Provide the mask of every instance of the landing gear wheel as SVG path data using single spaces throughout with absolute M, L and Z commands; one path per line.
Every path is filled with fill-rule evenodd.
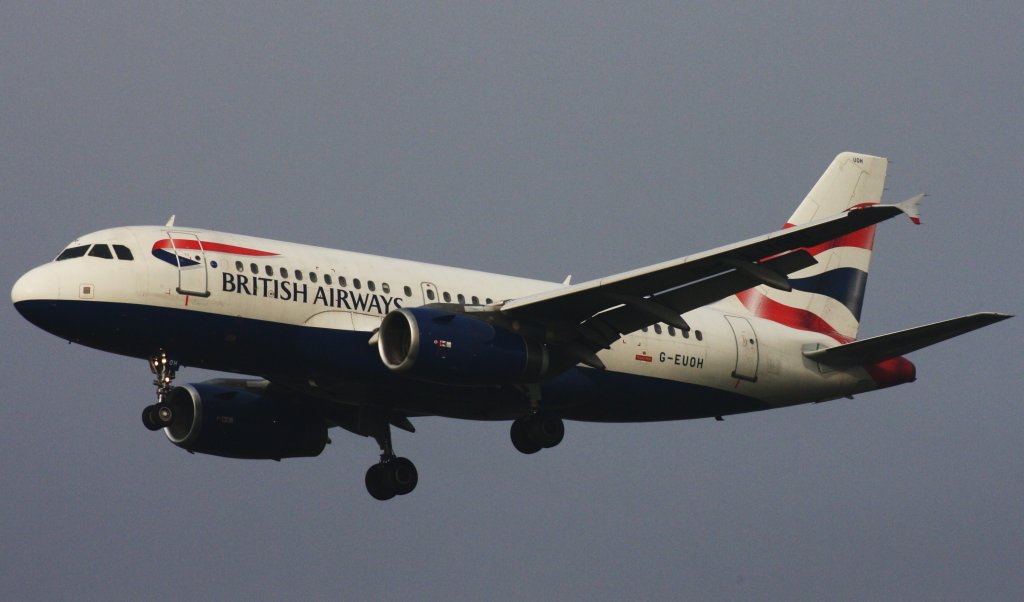
M 371 496 L 378 500 L 384 501 L 393 498 L 397 493 L 389 487 L 387 481 L 385 464 L 374 464 L 366 471 L 365 481 L 366 487 Z
M 168 403 L 158 403 L 155 407 L 154 415 L 158 424 L 162 427 L 161 428 L 170 426 L 173 423 L 175 415 L 174 408 Z
M 561 442 L 564 437 L 564 424 L 561 419 L 549 417 L 544 418 L 537 418 L 533 419 L 532 432 L 534 436 L 543 448 L 551 448 L 556 446 Z
M 396 456 L 392 444 L 389 418 L 384 412 L 367 413 L 364 417 L 371 426 L 371 433 L 381 449 L 380 462 L 370 467 L 366 472 L 365 481 L 366 487 L 371 496 L 379 500 L 387 500 L 399 495 L 406 495 L 414 490 L 418 482 L 418 473 L 416 467 L 409 459 Z
M 142 414 L 142 421 L 144 425 L 148 430 L 153 431 L 159 430 L 163 427 L 158 423 L 156 415 L 156 405 L 149 405 L 144 408 Z
M 414 490 L 418 482 L 418 472 L 413 463 L 405 458 L 396 458 L 370 466 L 366 473 L 365 480 L 366 487 L 371 496 L 382 501 L 390 499 L 398 495 L 406 495 Z
M 520 452 L 524 454 L 534 454 L 544 447 L 531 436 L 528 419 L 518 419 L 513 422 L 510 433 L 511 439 L 514 447 Z
M 396 495 L 406 495 L 414 490 L 418 482 L 418 472 L 414 464 L 406 458 L 400 457 L 385 465 L 389 470 L 389 477 L 393 484 Z
M 554 447 L 561 442 L 564 436 L 564 424 L 560 418 L 539 416 L 536 415 L 518 419 L 513 422 L 510 433 L 512 443 L 519 452 L 526 454 L 533 454 L 541 449 Z

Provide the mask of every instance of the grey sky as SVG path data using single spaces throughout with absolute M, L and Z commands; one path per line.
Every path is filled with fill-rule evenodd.
M 1024 10 L 1016 3 L 655 4 L 443 4 L 154 3 L 0 3 L 0 282 L 8 289 L 20 273 L 48 260 L 78 234 L 114 225 L 163 223 L 174 212 L 179 223 L 554 280 L 600 276 L 767 232 L 781 225 L 835 154 L 846 149 L 889 156 L 889 201 L 928 191 L 922 228 L 900 219 L 880 227 L 861 334 L 871 335 L 981 309 L 1019 313 L 1024 141 Z M 1021 407 L 1021 317 L 912 355 L 920 381 L 860 398 L 710 421 L 639 425 L 569 424 L 562 446 L 527 458 L 511 448 L 506 424 L 419 419 L 417 435 L 396 434 L 397 450 L 416 461 L 422 481 L 413 495 L 383 504 L 369 498 L 361 479 L 378 452 L 374 443 L 339 430 L 320 459 L 249 462 L 187 454 L 141 426 L 138 414 L 154 395 L 145 363 L 69 345 L 30 326 L 6 303 L 0 310 L 0 476 L 0 597 L 7 599 L 282 598 L 347 599 L 1019 599 L 1024 591 L 1024 414 Z M 210 374 L 186 369 L 178 382 L 206 379 Z

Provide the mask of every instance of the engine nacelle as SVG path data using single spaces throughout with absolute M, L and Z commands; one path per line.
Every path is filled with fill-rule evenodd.
M 378 350 L 383 363 L 392 370 L 414 379 L 436 383 L 462 385 L 492 385 L 536 382 L 546 372 L 548 364 L 547 351 L 543 344 L 532 341 L 514 332 L 469 315 L 424 308 L 401 308 L 387 314 L 381 324 L 378 337 Z
M 319 456 L 327 442 L 327 427 L 323 420 L 298 415 L 283 403 L 260 393 L 215 384 L 199 383 L 175 387 L 169 397 L 175 416 L 171 426 L 164 429 L 167 438 L 176 445 L 191 452 L 235 458 L 254 459 L 275 459 Z

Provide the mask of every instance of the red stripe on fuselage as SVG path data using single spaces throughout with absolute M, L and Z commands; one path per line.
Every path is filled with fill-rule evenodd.
M 203 241 L 201 244 L 199 240 L 193 239 L 184 239 L 176 238 L 172 240 L 168 239 L 162 239 L 157 241 L 153 246 L 153 250 L 162 249 L 178 249 L 199 250 L 249 256 L 277 256 L 277 253 L 263 251 L 242 247 L 220 243 Z

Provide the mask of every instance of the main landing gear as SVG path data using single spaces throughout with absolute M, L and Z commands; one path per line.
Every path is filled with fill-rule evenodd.
M 564 436 L 564 425 L 561 419 L 534 413 L 529 416 L 517 419 L 512 424 L 510 434 L 513 445 L 520 452 L 526 454 L 533 454 L 544 448 L 551 448 L 559 444 Z
M 153 382 L 157 389 L 157 403 L 145 407 L 142 413 L 142 420 L 147 429 L 154 431 L 170 426 L 174 421 L 176 409 L 169 402 L 170 393 L 173 388 L 172 383 L 179 365 L 177 361 L 169 359 L 166 353 L 161 351 L 158 355 L 151 357 L 149 361 L 150 369 L 156 377 Z
M 385 421 L 374 436 L 381 450 L 381 458 L 379 463 L 372 466 L 366 472 L 365 481 L 366 487 L 371 496 L 379 500 L 387 500 L 399 495 L 405 495 L 413 491 L 418 482 L 418 473 L 416 467 L 409 459 L 396 456 L 393 450 L 389 424 Z

